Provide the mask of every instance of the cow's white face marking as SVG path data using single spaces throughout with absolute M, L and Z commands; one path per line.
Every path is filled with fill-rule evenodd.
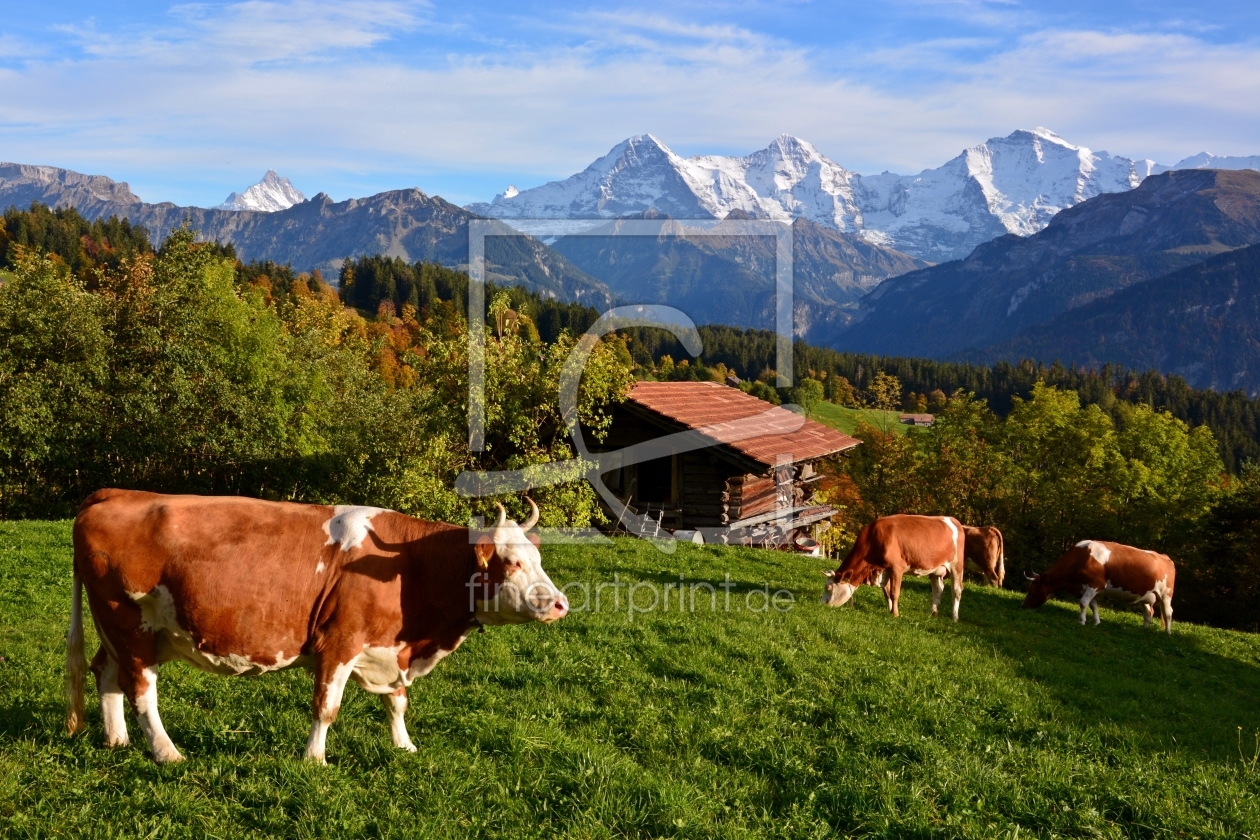
M 339 505 L 334 507 L 334 515 L 322 525 L 324 532 L 329 536 L 325 545 L 339 545 L 342 551 L 349 551 L 360 547 L 372 530 L 371 519 L 386 509 L 364 506 L 351 506 Z M 322 571 L 322 561 L 316 571 Z
M 568 612 L 568 602 L 543 569 L 539 550 L 528 538 L 519 524 L 507 519 L 503 525 L 495 527 L 492 534 L 496 554 L 505 564 L 506 578 L 496 598 L 488 602 L 482 601 L 476 613 L 477 620 L 488 625 L 519 623 L 534 620 L 545 622 L 555 621 Z
M 1090 541 L 1089 546 L 1090 556 L 1101 565 L 1105 566 L 1110 558 L 1110 551 L 1103 543 L 1096 541 Z
M 837 607 L 842 606 L 848 602 L 852 597 L 856 590 L 856 585 L 846 582 L 835 583 L 833 579 L 829 579 L 829 582 L 825 588 L 822 600 L 823 604 Z

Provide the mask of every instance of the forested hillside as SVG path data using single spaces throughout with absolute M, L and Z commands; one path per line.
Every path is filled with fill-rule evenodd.
M 625 218 L 657 221 L 663 225 L 661 236 L 622 235 L 624 218 L 577 236 L 560 237 L 551 246 L 578 267 L 603 281 L 617 297 L 629 302 L 668 304 L 688 313 L 697 322 L 716 322 L 744 326 L 774 326 L 776 251 L 776 237 L 729 233 L 730 225 L 721 224 L 709 229 L 693 228 L 652 210 Z M 794 288 L 794 329 L 799 337 L 829 336 L 853 316 L 858 299 L 885 279 L 930 265 L 922 260 L 868 243 L 855 234 L 841 232 L 801 218 L 792 224 L 792 272 Z M 753 217 L 737 209 L 725 218 L 736 225 Z
M 1026 358 L 1056 359 L 1096 367 L 1106 361 L 1140 369 L 1155 369 L 1180 373 L 1195 383 L 1221 391 L 1236 389 L 1260 395 L 1260 244 L 1225 252 L 1192 266 L 1124 289 L 1116 294 L 1074 309 L 1005 343 L 965 355 L 978 361 Z
M 473 512 L 493 511 L 493 501 L 461 499 L 451 489 L 458 472 L 468 468 L 502 469 L 572 457 L 556 403 L 559 371 L 574 342 L 566 334 L 544 343 L 528 316 L 519 314 L 487 341 L 488 452 L 474 457 L 467 447 L 467 335 L 463 310 L 437 298 L 425 307 L 380 305 L 367 318 L 343 304 L 335 290 L 315 277 L 268 264 L 239 264 L 220 246 L 198 243 L 185 229 L 168 237 L 157 254 L 141 249 L 117 263 L 73 274 L 62 257 L 18 245 L 11 255 L 12 273 L 0 285 L 0 516 L 54 518 L 71 515 L 87 493 L 106 485 L 174 492 L 237 493 L 275 499 L 380 504 L 449 521 L 466 521 Z M 578 407 L 583 423 L 598 430 L 630 382 L 630 364 L 619 339 L 596 348 Z M 583 525 L 599 518 L 590 486 L 577 483 L 538 491 L 546 522 Z M 512 295 L 491 289 L 490 311 L 510 311 Z M 519 513 L 525 504 L 514 498 L 505 500 Z
M 454 478 L 466 469 L 508 469 L 573 458 L 573 451 L 556 404 L 559 370 L 597 310 L 538 296 L 520 288 L 487 290 L 487 452 L 475 456 L 467 447 L 467 276 L 435 265 L 368 256 L 345 264 L 342 296 L 321 278 L 272 263 L 240 263 L 229 247 L 196 242 L 190 230 L 178 231 L 153 253 L 141 231 L 46 212 L 37 219 L 6 218 L 6 274 L 0 284 L 0 516 L 31 518 L 68 517 L 88 493 L 104 485 L 307 501 L 375 504 L 456 523 L 493 509 L 493 500 L 469 500 L 453 493 Z M 723 378 L 732 370 L 749 380 L 745 387 L 766 400 L 933 409 L 938 424 L 903 436 L 867 425 L 855 431 L 865 445 L 830 466 L 824 492 L 841 508 L 827 542 L 840 551 L 870 517 L 899 511 L 955 515 L 1004 528 L 1011 569 L 1030 571 L 1048 565 L 1065 546 L 1081 538 L 1115 539 L 1167 551 L 1179 560 L 1178 614 L 1228 626 L 1253 627 L 1260 610 L 1260 556 L 1260 471 L 1243 463 L 1255 459 L 1257 404 L 1241 395 L 1193 391 L 1177 378 L 1105 368 L 1095 372 L 1025 364 L 988 367 L 842 354 L 797 343 L 795 388 L 774 389 L 772 333 L 703 326 L 704 354 L 691 360 L 660 330 L 630 330 L 601 341 L 583 379 L 579 416 L 588 434 L 600 435 L 634 376 L 672 379 Z M 574 471 L 574 481 L 534 491 L 548 525 L 587 525 L 603 519 L 592 490 Z M 503 498 L 512 511 L 524 510 L 520 497 Z
M 1217 438 L 1221 458 L 1229 471 L 1236 472 L 1247 460 L 1260 460 L 1260 399 L 1251 398 L 1241 391 L 1222 392 L 1191 388 L 1178 376 L 1105 365 L 1095 369 L 1042 364 L 1031 360 L 984 365 L 842 352 L 796 342 L 794 356 L 795 374 L 800 378 L 814 378 L 822 383 L 825 398 L 844 403 L 847 394 L 868 388 L 879 371 L 897 377 L 901 388 L 900 405 L 910 411 L 943 405 L 946 397 L 960 390 L 976 395 L 1001 417 L 1009 414 L 1016 398 L 1027 398 L 1038 381 L 1078 393 L 1083 404 L 1096 405 L 1115 418 L 1121 404 L 1144 404 L 1169 413 L 1193 427 L 1206 425 Z M 685 372 L 671 376 L 709 378 L 703 369 L 720 363 L 744 378 L 771 380 L 776 357 L 774 332 L 712 325 L 699 328 L 705 351 Z M 662 330 L 645 329 L 628 331 L 630 351 L 638 364 L 650 369 L 668 354 L 673 362 L 689 357 L 682 345 Z

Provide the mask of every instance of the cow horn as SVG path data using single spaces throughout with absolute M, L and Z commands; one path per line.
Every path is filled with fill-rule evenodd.
M 505 524 L 507 516 L 504 508 L 501 503 L 495 503 L 499 511 L 499 518 L 495 528 L 501 527 Z
M 1026 573 L 1024 575 L 1027 580 L 1031 581 L 1035 581 L 1037 578 L 1037 576 L 1031 576 Z
M 531 513 L 528 519 L 521 526 L 522 530 L 527 532 L 537 524 L 540 516 L 538 507 L 534 501 L 527 496 L 526 499 L 529 503 L 531 508 Z

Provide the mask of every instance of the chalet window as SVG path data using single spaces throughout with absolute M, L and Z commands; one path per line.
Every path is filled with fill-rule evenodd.
M 642 462 L 638 464 L 637 496 L 639 501 L 657 504 L 673 502 L 672 493 L 674 486 L 672 465 L 673 461 L 671 456 L 665 457 Z

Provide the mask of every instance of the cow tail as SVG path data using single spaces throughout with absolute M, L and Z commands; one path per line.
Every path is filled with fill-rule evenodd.
M 86 727 L 84 709 L 84 687 L 87 664 L 85 657 L 82 612 L 82 582 L 76 573 L 73 578 L 72 591 L 72 612 L 67 641 L 66 672 L 66 688 L 68 705 L 67 728 L 70 735 L 75 735 Z
M 998 565 L 997 569 L 998 577 L 998 589 L 1001 589 L 1006 583 L 1006 537 L 1002 536 L 1002 532 L 998 530 Z

